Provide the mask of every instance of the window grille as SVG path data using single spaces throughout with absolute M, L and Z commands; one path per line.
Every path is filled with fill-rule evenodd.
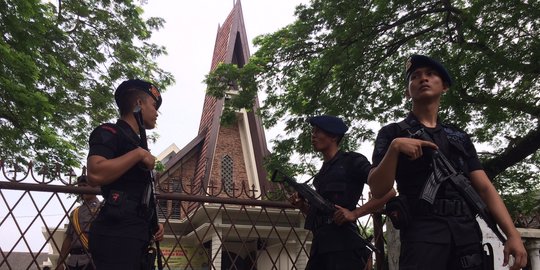
M 222 160 L 222 172 L 221 170 L 222 183 L 225 191 L 229 193 L 233 191 L 233 162 L 232 158 L 228 155 L 225 155 Z

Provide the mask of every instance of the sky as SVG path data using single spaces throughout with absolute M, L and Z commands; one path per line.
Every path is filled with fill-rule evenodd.
M 151 41 L 167 48 L 168 54 L 157 59 L 161 68 L 172 73 L 176 80 L 176 84 L 168 87 L 162 95 L 163 100 L 158 121 L 158 126 L 154 131 L 160 136 L 156 142 L 149 145 L 152 153 L 157 156 L 173 143 L 181 149 L 197 135 L 203 104 L 206 86 L 203 82 L 205 75 L 209 73 L 218 25 L 222 24 L 233 7 L 233 0 L 198 0 L 188 1 L 148 0 L 143 5 L 145 17 L 156 16 L 163 18 L 166 22 L 163 28 L 153 34 Z M 258 35 L 272 33 L 294 21 L 294 10 L 297 5 L 309 2 L 305 0 L 242 0 L 241 2 L 251 55 L 256 51 L 251 41 Z M 267 141 L 272 138 L 267 130 Z

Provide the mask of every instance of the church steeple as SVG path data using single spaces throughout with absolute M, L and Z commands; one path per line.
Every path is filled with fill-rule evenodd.
M 255 112 L 259 109 L 258 99 L 251 110 L 244 110 L 236 112 L 236 122 L 231 126 L 221 126 L 221 116 L 226 100 L 206 95 L 204 101 L 198 135 L 188 146 L 193 149 L 180 150 L 187 156 L 188 152 L 198 152 L 197 156 L 192 154 L 190 158 L 197 158 L 193 176 L 196 184 L 204 187 L 220 185 L 229 189 L 234 185 L 237 195 L 242 187 L 259 191 L 267 186 L 266 171 L 264 170 L 263 163 L 264 158 L 268 153 L 264 131 L 260 118 Z M 213 71 L 220 63 L 235 64 L 242 68 L 249 60 L 250 54 L 242 10 L 241 1 L 233 1 L 233 8 L 223 23 L 218 27 L 210 70 Z M 174 164 L 167 164 L 167 168 L 172 168 Z M 178 161 L 183 157 L 179 157 L 174 159 Z

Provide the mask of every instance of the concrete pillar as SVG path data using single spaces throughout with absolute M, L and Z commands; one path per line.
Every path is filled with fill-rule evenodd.
M 211 243 L 212 269 L 215 270 L 221 270 L 222 256 L 223 247 L 222 246 L 222 242 L 218 235 L 215 233 L 212 237 Z
M 224 249 L 222 241 L 220 237 L 224 236 L 223 235 L 223 231 L 220 226 L 222 223 L 222 214 L 220 213 L 215 217 L 214 222 L 215 227 L 213 227 L 214 231 L 214 234 L 212 234 L 211 243 L 211 250 L 212 270 L 221 270 L 222 262 L 222 253 Z
M 528 239 L 525 244 L 529 258 L 530 258 L 531 265 L 531 269 L 540 269 L 540 239 Z
M 395 270 L 399 269 L 399 260 L 400 250 L 401 244 L 399 236 L 399 230 L 395 229 L 392 224 L 389 218 L 387 218 L 386 225 L 387 230 L 386 233 L 387 250 L 388 256 L 388 269 Z
M 536 270 L 540 270 L 540 229 L 528 228 L 517 228 L 517 229 L 525 243 L 525 247 L 527 250 L 528 256 L 530 260 L 531 264 L 531 268 L 529 269 Z

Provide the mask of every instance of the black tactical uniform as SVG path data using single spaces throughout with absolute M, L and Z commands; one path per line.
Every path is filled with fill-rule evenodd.
M 97 270 L 114 269 L 141 269 L 141 261 L 147 253 L 147 249 L 151 235 L 150 231 L 151 225 L 156 220 L 151 220 L 152 214 L 150 209 L 154 209 L 154 204 L 147 207 L 142 205 L 143 194 L 150 179 L 150 172 L 140 163 L 132 167 L 118 179 L 111 184 L 100 186 L 105 202 L 98 216 L 92 224 L 89 242 L 90 250 L 93 256 Z M 91 133 L 89 141 L 90 148 L 88 156 L 97 155 L 109 159 L 117 158 L 135 149 L 141 145 L 139 136 L 135 133 L 127 122 L 120 119 L 114 124 L 109 123 L 100 125 Z M 153 98 L 158 100 L 158 108 L 161 103 L 161 98 L 155 87 L 143 81 L 137 80 L 130 80 L 121 84 L 114 95 L 117 100 L 122 97 L 122 91 L 135 87 L 144 87 L 148 84 L 152 88 L 141 88 Z
M 150 227 L 149 218 L 143 215 L 140 203 L 148 180 L 148 172 L 140 166 L 134 166 L 112 184 L 101 187 L 103 196 L 107 201 L 92 225 L 89 244 L 96 264 L 99 270 L 100 254 L 117 254 L 117 262 L 127 261 L 138 264 L 149 241 L 149 231 Z M 134 133 L 128 124 L 119 119 L 116 125 L 104 124 L 95 129 L 90 136 L 90 146 L 89 155 L 99 155 L 109 159 L 118 157 L 138 147 L 139 136 Z M 142 254 L 138 256 L 122 257 L 122 253 L 129 254 Z M 127 267 L 123 269 L 132 269 Z
M 319 172 L 314 179 L 314 184 L 316 191 L 326 199 L 351 211 L 355 209 L 363 190 L 363 186 L 367 183 L 367 178 L 370 168 L 370 163 L 363 155 L 352 152 L 341 152 L 340 150 L 332 160 L 325 162 Z M 363 269 L 370 252 L 359 239 L 357 224 L 351 223 L 340 225 L 333 223 L 332 216 L 326 216 L 314 211 L 308 215 L 316 215 L 315 219 L 318 226 L 313 232 L 313 240 L 310 258 L 310 264 L 317 264 L 317 259 L 326 256 L 330 256 L 334 258 L 331 264 L 335 264 L 333 269 Z M 323 266 L 324 269 L 330 269 L 328 266 Z
M 420 159 L 410 160 L 405 154 L 400 154 L 396 171 L 396 183 L 400 195 L 405 197 L 412 215 L 411 223 L 405 228 L 400 228 L 400 236 L 402 244 L 400 259 L 400 269 L 480 269 L 463 267 L 480 261 L 482 234 L 473 214 L 462 197 L 449 181 L 443 182 L 437 194 L 433 207 L 419 198 L 425 183 L 431 172 L 432 151 L 423 147 L 424 154 Z M 390 144 L 395 137 L 408 137 L 412 133 L 422 128 L 428 133 L 441 152 L 450 159 L 456 169 L 468 173 L 482 168 L 473 144 L 467 134 L 453 127 L 440 123 L 434 128 L 425 128 L 411 112 L 404 121 L 406 125 L 395 123 L 383 127 L 378 134 L 373 155 L 373 167 L 378 166 L 387 151 Z M 405 125 L 409 129 L 402 129 Z
M 347 223 L 340 225 L 335 224 L 332 216 L 322 214 L 312 207 L 306 219 L 315 221 L 310 258 L 307 269 L 311 270 L 318 269 L 338 269 L 342 270 L 355 269 L 364 269 L 367 259 L 371 253 L 365 246 L 360 238 L 358 226 L 354 223 Z M 331 202 L 352 211 L 356 208 L 368 176 L 371 166 L 366 157 L 358 153 L 338 151 L 332 159 L 324 162 L 321 168 L 314 178 L 313 183 L 317 192 L 326 199 Z M 330 116 L 319 116 L 311 119 L 310 123 L 334 134 L 344 134 L 347 128 L 340 119 Z

